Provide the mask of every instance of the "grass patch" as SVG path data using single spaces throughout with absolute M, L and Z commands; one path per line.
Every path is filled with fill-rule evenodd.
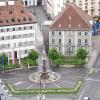
M 70 56 L 64 57 L 66 56 L 63 56 L 59 57 L 59 58 L 54 60 L 53 63 L 53 64 L 66 65 L 66 64 L 71 65 L 82 65 L 86 63 L 86 60 L 84 59 L 79 59 L 74 56 Z
M 45 88 L 41 89 L 41 93 L 44 94 L 77 94 L 80 90 L 82 86 L 84 81 L 83 80 L 79 80 L 76 84 L 74 88 L 47 88 L 43 89 Z M 13 85 L 10 83 L 6 82 L 5 84 L 8 89 L 9 90 L 11 94 L 16 95 L 26 95 L 39 94 L 40 93 L 40 89 L 18 89 Z
M 23 58 L 21 61 L 23 66 L 28 66 L 28 62 L 30 66 L 34 66 L 38 65 L 37 62 L 27 57 Z

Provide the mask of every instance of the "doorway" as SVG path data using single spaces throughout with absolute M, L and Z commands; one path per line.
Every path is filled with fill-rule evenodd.
M 42 6 L 42 0 L 37 0 L 37 6 Z
M 25 6 L 29 5 L 28 4 L 27 0 L 26 2 L 25 0 Z

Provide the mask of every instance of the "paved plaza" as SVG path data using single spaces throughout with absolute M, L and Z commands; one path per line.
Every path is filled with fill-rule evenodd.
M 61 79 L 57 81 L 52 83 L 42 84 L 42 88 L 73 88 L 77 82 L 79 80 L 83 80 L 86 76 L 88 72 L 88 69 L 86 68 L 73 68 L 57 67 L 52 67 L 51 69 L 56 72 L 61 74 Z M 39 88 L 40 86 L 40 84 L 29 81 L 29 76 L 30 74 L 35 72 L 38 71 L 38 68 L 35 68 L 27 70 L 14 71 L 9 73 L 5 73 L 1 75 L 3 83 L 4 82 L 6 81 L 13 84 L 14 85 L 19 89 L 26 89 Z M 47 98 L 59 98 L 57 97 L 61 98 L 59 97 L 68 98 L 74 98 L 75 96 L 76 95 L 71 96 L 65 95 L 46 95 Z M 31 97 L 32 96 L 28 96 L 29 98 L 33 98 L 34 96 L 34 98 L 38 97 L 34 95 Z M 21 96 L 20 96 L 19 98 L 25 98 Z M 27 99 L 27 95 L 26 97 Z

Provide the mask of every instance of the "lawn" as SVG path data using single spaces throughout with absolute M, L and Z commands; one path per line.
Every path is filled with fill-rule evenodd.
M 57 59 L 53 60 L 53 64 L 66 65 L 82 65 L 86 63 L 86 60 L 84 59 L 79 59 L 74 56 L 62 56 Z

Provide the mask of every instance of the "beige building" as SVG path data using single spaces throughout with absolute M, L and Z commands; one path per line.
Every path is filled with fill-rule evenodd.
M 64 0 L 64 5 L 69 3 L 72 2 L 76 3 L 80 8 L 90 15 L 95 16 L 100 16 L 100 0 Z
M 49 34 L 49 49 L 53 48 L 57 48 L 62 54 L 66 55 L 70 54 L 74 54 L 78 48 L 83 47 L 87 49 L 90 54 L 91 54 L 91 44 L 92 46 L 91 37 L 92 34 L 91 29 L 90 20 L 91 20 L 90 16 L 89 16 L 85 13 L 77 6 L 74 4 L 72 3 L 65 7 L 65 8 L 54 20 L 52 24 L 50 25 Z

